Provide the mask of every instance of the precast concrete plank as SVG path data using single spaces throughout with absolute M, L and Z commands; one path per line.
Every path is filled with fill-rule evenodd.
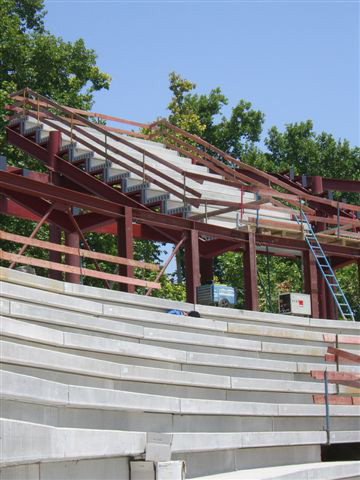
M 356 443 L 360 442 L 360 431 L 358 430 L 353 430 L 351 431 L 331 431 L 330 434 L 330 442 L 333 443 Z
M 178 316 L 166 313 L 152 311 L 150 310 L 134 309 L 134 308 L 115 305 L 104 304 L 103 313 L 104 316 L 113 317 L 124 319 L 130 319 L 136 321 L 141 321 L 147 323 L 161 323 L 165 325 L 170 325 L 183 326 L 189 328 L 212 330 L 223 332 L 227 332 L 227 322 L 209 319 L 184 316 Z
M 358 477 L 360 470 L 360 461 L 344 461 L 342 462 L 322 462 L 303 464 L 249 469 L 199 477 L 196 480 L 237 480 L 241 479 L 252 480 L 342 480 L 348 478 Z
M 30 323 L 25 322 L 2 316 L 2 334 L 6 336 L 67 348 L 142 358 L 183 364 L 208 365 L 246 369 L 246 368 L 270 371 L 276 371 L 297 372 L 296 363 L 276 361 L 271 360 L 193 352 L 189 352 L 180 350 L 107 338 L 75 333 L 64 332 Z M 334 364 L 329 366 L 320 364 L 320 369 L 335 370 Z M 305 372 L 309 372 L 318 365 L 310 363 L 311 367 L 307 367 Z M 131 334 L 135 333 L 130 327 Z
M 179 385 L 190 385 L 202 387 L 229 389 L 231 388 L 231 380 L 229 376 L 224 376 L 191 372 L 180 371 L 174 370 L 160 369 L 149 367 L 126 365 L 122 365 L 121 378 L 125 380 L 150 382 L 155 383 L 161 383 Z
M 229 355 L 223 355 L 206 353 L 196 352 L 187 352 L 187 363 L 199 365 L 210 365 L 246 369 L 252 369 L 268 371 L 296 372 L 296 362 L 264 359 L 260 358 L 244 357 Z
M 160 369 L 149 367 L 127 365 L 60 352 L 36 348 L 31 346 L 15 344 L 3 341 L 1 343 L 2 359 L 4 363 L 9 363 L 47 369 L 100 377 L 155 383 L 161 383 L 179 385 L 200 386 L 210 388 L 230 388 L 230 377 L 225 376 Z
M 259 379 L 254 379 L 207 374 L 148 367 L 127 365 L 76 355 L 40 348 L 3 341 L 1 345 L 3 363 L 31 366 L 46 369 L 100 377 L 145 382 L 176 385 L 200 386 L 210 388 L 221 388 L 237 390 L 313 393 L 323 393 L 322 383 Z M 335 385 L 329 385 L 329 393 L 335 393 Z
M 181 414 L 220 415 L 267 416 L 278 416 L 278 408 L 277 404 L 263 403 L 247 402 L 223 401 L 186 398 L 180 398 Z
M 69 407 L 100 409 L 128 411 L 140 411 L 168 413 L 180 413 L 180 399 L 175 397 L 169 397 L 157 395 L 146 394 L 115 390 L 74 386 L 69 386 Z
M 323 333 L 314 331 L 299 330 L 295 329 L 290 329 L 274 327 L 263 325 L 256 325 L 240 323 L 228 323 L 228 332 L 235 333 L 239 333 L 249 335 L 258 335 L 262 337 L 270 337 L 287 338 L 301 340 L 314 341 L 324 343 Z
M 45 290 L 41 290 L 41 294 L 37 288 L 29 288 L 25 286 L 14 283 L 2 282 L 1 289 L 2 296 L 19 300 L 31 302 L 36 304 L 49 305 L 66 310 L 71 310 L 85 312 L 100 315 L 102 314 L 103 307 L 101 303 L 63 295 Z
M 247 402 L 190 398 L 181 398 L 150 394 L 129 392 L 121 390 L 70 385 L 8 371 L 0 371 L 0 378 L 3 386 L 0 393 L 2 399 L 46 405 L 54 405 L 59 406 L 66 405 L 72 408 L 108 410 L 160 412 L 185 415 L 250 416 L 293 417 L 324 416 L 326 408 L 322 405 L 302 404 L 284 404 Z M 330 413 L 332 417 L 351 416 L 360 417 L 359 409 L 355 406 L 330 405 Z
M 116 363 L 71 354 L 25 345 L 2 341 L 0 344 L 1 350 L 2 362 L 7 363 L 44 369 L 67 372 L 83 375 L 88 375 L 106 378 L 114 378 L 121 379 L 121 365 Z
M 65 283 L 61 281 L 51 279 L 44 277 L 23 272 L 13 269 L 6 268 L 4 267 L 0 267 L 0 282 L 7 282 L 16 283 L 20 285 L 38 288 L 38 289 L 51 291 L 59 293 L 65 293 Z
M 67 348 L 72 348 L 82 350 L 86 350 L 126 356 L 132 356 L 141 358 L 154 359 L 161 361 L 182 363 L 186 363 L 186 352 L 179 350 L 171 349 L 143 344 L 112 339 L 105 338 L 97 336 L 93 336 L 74 333 L 70 333 L 64 332 L 64 346 Z
M 204 345 L 219 348 L 235 349 L 251 351 L 261 351 L 261 342 L 257 341 L 238 339 L 230 337 L 216 336 L 194 333 L 178 331 L 166 330 L 144 327 L 144 339 L 187 344 Z
M 61 330 L 52 329 L 34 324 L 13 319 L 8 317 L 2 316 L 0 326 L 1 335 L 3 336 L 25 340 L 35 341 L 35 342 L 58 346 L 64 346 L 64 334 Z
M 299 345 L 280 343 L 262 342 L 262 352 L 271 353 L 289 354 L 298 355 L 315 356 L 324 357 L 325 354 L 328 348 L 325 347 L 312 346 L 304 345 Z
M 83 429 L 61 428 L 14 420 L 0 419 L 2 445 L 1 466 L 14 465 L 21 463 L 32 463 L 41 461 L 78 459 L 87 458 L 98 458 L 114 456 L 132 456 L 141 454 L 145 451 L 146 433 L 141 432 Z
M 8 300 L 1 298 L 0 299 L 0 314 L 4 315 L 8 315 L 10 312 L 10 304 L 9 300 Z M 0 294 L 1 292 L 1 286 L 0 288 Z
M 1 383 L 0 396 L 2 399 L 11 400 L 13 399 L 19 401 L 50 405 L 55 405 L 59 406 L 68 404 L 69 394 L 69 386 L 65 384 L 54 382 L 12 372 L 1 370 L 0 373 L 0 385 Z
M 281 392 L 312 393 L 323 393 L 324 388 L 322 383 L 315 383 L 299 381 L 264 379 L 256 379 L 236 377 L 231 377 L 231 388 L 235 390 L 264 391 Z M 331 393 L 335 392 L 336 390 L 334 385 L 330 386 Z
M 326 432 L 311 431 L 293 432 L 290 431 L 286 432 L 252 432 L 230 433 L 173 433 L 172 452 L 177 453 L 210 451 L 245 448 L 252 448 L 270 446 L 278 446 L 322 444 L 326 443 Z
M 15 301 L 10 301 L 10 315 L 15 317 L 20 318 L 58 325 L 94 331 L 98 331 L 117 335 L 140 338 L 143 338 L 143 327 L 139 325 L 135 325 L 106 319 L 85 313 L 70 312 L 55 308 L 47 307 Z
M 259 351 L 260 342 L 250 340 L 219 336 L 206 335 L 204 339 L 203 334 L 186 332 L 156 329 L 149 329 L 140 325 L 135 325 L 80 313 L 65 311 L 57 308 L 45 307 L 17 301 L 10 301 L 10 315 L 17 318 L 21 318 L 80 328 L 132 337 L 143 338 L 145 332 L 160 332 L 160 337 L 162 341 L 176 342 L 180 336 L 180 343 L 189 343 L 199 345 L 205 344 L 206 339 L 208 346 L 212 346 L 226 348 L 238 348 L 250 351 Z M 303 355 L 312 355 L 323 356 L 327 349 L 320 347 L 313 347 L 304 345 L 281 344 L 266 342 L 261 342 L 262 351 L 266 352 Z M 306 367 L 306 363 L 298 362 L 297 370 L 302 373 L 309 373 L 310 369 Z M 265 368 L 267 362 L 271 362 L 271 360 L 262 360 Z M 151 336 L 149 338 L 153 340 L 159 338 Z M 334 367 L 330 365 L 326 368 L 330 370 Z M 283 367 L 286 362 L 282 362 Z

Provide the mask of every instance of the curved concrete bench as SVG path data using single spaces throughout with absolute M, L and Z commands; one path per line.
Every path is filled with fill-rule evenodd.
M 145 451 L 146 433 L 142 432 L 126 432 L 105 430 L 60 428 L 32 423 L 5 419 L 1 419 L 0 423 L 2 439 L 2 452 L 0 465 L 3 466 L 54 460 L 61 461 L 65 460 L 119 456 L 132 456 L 141 454 Z
M 101 388 L 97 388 L 65 384 L 3 370 L 0 374 L 2 387 L 0 395 L 3 400 L 14 400 L 19 402 L 32 403 L 44 405 L 65 406 L 72 408 L 146 412 L 152 412 L 188 415 L 257 416 L 290 417 L 324 417 L 325 410 L 323 405 L 305 404 L 286 404 L 270 403 L 209 400 L 193 398 L 185 398 L 156 395 Z M 360 417 L 358 406 L 340 405 L 331 405 L 330 410 L 331 417 Z
M 89 317 L 87 313 L 87 309 L 91 310 L 91 305 L 85 305 L 82 313 L 72 312 L 66 304 L 66 297 L 56 294 L 50 307 L 43 307 L 24 302 L 3 300 L 1 306 L 3 314 L 33 320 L 43 321 L 82 328 L 80 325 L 97 330 L 107 331 L 107 326 L 114 326 L 109 332 L 127 336 L 138 337 L 153 341 L 185 344 L 213 348 L 231 350 L 242 350 L 252 352 L 261 352 L 267 355 L 280 355 L 314 357 L 322 360 L 326 352 L 326 347 L 259 341 L 224 336 L 220 334 L 214 335 L 176 330 L 143 327 L 143 325 L 123 324 L 116 319 L 116 329 L 114 329 L 115 323 L 110 324 L 108 319 L 104 319 L 101 315 Z M 31 297 L 37 292 L 31 289 L 15 291 L 4 283 L 4 295 L 17 295 L 26 299 L 26 294 L 31 290 Z M 191 317 L 184 317 L 185 320 L 178 320 L 179 316 L 171 315 L 165 317 L 178 317 L 169 319 L 170 323 L 175 322 L 177 327 L 181 323 L 186 324 L 186 319 Z M 125 317 L 130 321 L 133 309 L 129 309 Z M 103 305 L 95 304 L 94 309 L 100 310 Z M 80 305 L 76 306 L 80 311 Z M 30 301 L 35 301 L 32 297 Z
M 355 322 L 349 322 L 299 317 L 253 311 L 228 309 L 201 305 L 196 305 L 196 309 L 206 318 L 219 320 L 226 319 L 231 322 L 241 321 L 278 325 L 299 326 L 303 326 L 313 331 L 323 328 L 327 331 L 335 330 L 335 333 L 360 333 L 360 325 Z M 79 311 L 75 302 L 81 303 L 80 310 L 84 306 L 89 313 L 102 314 L 96 310 L 91 310 L 90 303 L 82 303 L 88 300 L 104 302 L 104 289 L 73 284 L 49 279 L 6 268 L 0 266 L 0 280 L 11 283 L 39 289 L 43 291 L 60 293 L 68 299 L 73 309 Z M 135 306 L 133 307 L 163 312 L 168 309 L 177 308 L 185 310 L 192 310 L 195 305 L 181 302 L 109 290 L 106 290 L 107 302 L 117 304 Z
M 199 480 L 237 480 L 241 479 L 252 480 L 310 480 L 314 479 L 329 480 L 342 480 L 347 478 L 358 477 L 360 470 L 360 461 L 344 461 L 342 462 L 321 462 L 306 464 L 281 466 L 275 467 L 241 470 L 202 477 L 195 477 Z
M 14 420 L 1 419 L 0 423 L 3 441 L 2 450 L 1 466 L 14 465 L 24 463 L 30 463 L 53 460 L 63 460 L 138 455 L 144 453 L 145 449 L 146 433 L 142 432 L 64 428 L 55 427 Z M 318 445 L 326 443 L 326 433 L 309 431 L 301 432 L 260 432 L 222 433 L 173 433 L 171 449 L 174 454 L 181 453 L 211 452 L 211 451 L 272 446 Z
M 85 338 L 80 337 L 85 343 L 72 344 L 72 348 L 87 349 L 90 341 L 90 349 L 101 351 L 99 345 L 101 340 L 108 345 L 109 353 L 116 353 L 121 355 L 137 356 L 139 352 L 143 358 L 155 359 L 161 361 L 178 362 L 196 365 L 211 365 L 220 368 L 236 368 L 256 370 L 301 373 L 308 373 L 312 370 L 317 369 L 335 370 L 336 366 L 317 363 L 285 361 L 248 357 L 244 357 L 197 352 L 192 352 L 160 346 L 151 346 L 142 342 L 152 337 L 147 336 L 149 331 L 141 326 L 91 316 L 84 314 L 75 313 L 47 307 L 35 306 L 15 301 L 9 301 L 4 300 L 2 308 L 3 320 L 2 326 L 3 334 L 11 337 L 27 338 L 41 343 L 41 328 L 32 323 L 28 324 L 11 319 L 5 315 L 13 315 L 14 317 L 53 325 L 70 327 L 79 329 L 86 334 Z M 92 332 L 98 332 L 120 336 L 118 340 L 95 336 L 89 337 Z M 358 372 L 359 366 L 342 366 L 342 371 L 353 372 Z M 132 342 L 127 341 L 129 337 L 138 339 L 144 347 L 138 346 Z M 77 338 L 75 333 L 63 333 L 69 338 Z M 235 345 L 243 345 L 248 348 L 248 342 L 242 343 L 239 339 Z M 270 347 L 263 342 L 261 346 L 263 350 Z M 218 342 L 218 337 L 211 337 L 212 342 Z M 26 337 L 26 331 L 30 336 Z M 301 347 L 297 346 L 297 351 Z
M 124 364 L 95 359 L 90 357 L 77 355 L 10 342 L 4 341 L 0 342 L 3 363 L 11 364 L 76 374 L 79 375 L 130 381 L 131 382 L 139 382 L 196 387 L 201 387 L 209 389 L 237 390 L 265 392 L 312 394 L 317 393 L 323 393 L 323 384 L 309 381 L 297 381 L 249 378 L 243 377 L 236 377 L 166 369 Z M 336 389 L 335 385 L 329 385 L 329 393 L 335 393 Z

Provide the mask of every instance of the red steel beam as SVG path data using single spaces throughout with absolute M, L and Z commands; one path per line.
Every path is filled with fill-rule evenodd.
M 24 192 L 11 190 L 6 188 L 5 184 L 2 185 L 0 180 L 1 192 L 8 196 L 15 202 L 25 209 L 29 211 L 33 214 L 41 218 L 47 212 L 51 205 L 51 203 L 41 198 L 41 196 L 35 196 Z M 67 215 L 63 211 L 55 210 L 50 213 L 48 218 L 49 222 L 54 224 L 68 232 L 72 231 L 73 227 Z M 46 185 L 39 182 L 34 182 L 42 185 Z M 17 176 L 20 179 L 25 177 Z M 0 172 L 0 177 L 3 172 Z
M 332 395 L 328 395 L 328 401 L 330 405 L 352 405 L 354 404 L 353 399 L 355 397 L 350 396 L 331 394 Z M 317 395 L 313 395 L 313 402 L 316 404 L 325 404 L 326 402 L 325 395 L 319 394 L 321 395 L 315 394 Z
M 93 194 L 123 205 L 139 208 L 148 210 L 143 205 L 135 201 L 124 194 L 76 167 L 59 156 L 56 156 L 57 172 L 65 176 L 78 185 L 85 188 Z M 48 155 L 47 150 L 36 143 L 7 127 L 6 126 L 7 139 L 9 143 L 16 146 L 27 153 L 41 161 L 48 167 Z
M 338 372 L 328 371 L 327 376 L 328 382 L 333 384 L 349 386 L 356 388 L 360 388 L 360 375 L 344 372 Z M 311 377 L 320 380 L 324 380 L 324 371 L 311 371 Z
M 5 189 L 5 193 L 19 192 L 34 198 L 36 203 L 41 198 L 61 203 L 71 206 L 75 206 L 114 218 L 119 218 L 123 216 L 123 205 L 90 195 L 68 190 L 58 186 L 42 183 L 17 175 L 4 172 L 0 172 L 0 188 Z M 133 208 L 133 216 L 138 222 L 166 230 L 188 230 L 195 229 L 208 236 L 226 239 L 235 242 L 247 242 L 247 237 L 245 233 L 237 230 L 204 223 L 158 213 L 141 209 Z M 269 246 L 278 246 L 285 249 L 304 250 L 308 248 L 304 241 L 264 235 L 257 235 L 257 242 Z M 360 249 L 329 244 L 323 244 L 324 251 L 333 255 L 341 256 L 355 260 L 360 258 Z M 74 228 L 67 217 L 67 222 L 71 225 L 68 229 L 69 232 Z M 55 212 L 60 215 L 63 212 Z M 63 229 L 63 225 L 58 225 Z
M 79 275 L 90 276 L 95 278 L 104 279 L 116 282 L 142 286 L 146 288 L 161 288 L 160 283 L 151 282 L 135 278 L 124 277 L 119 275 L 102 272 L 70 265 L 65 265 L 26 256 L 22 256 L 10 253 L 0 249 L 0 260 L 4 260 L 9 262 L 14 261 L 18 263 L 31 265 L 49 269 L 56 269 L 63 272 L 70 273 L 74 275 Z
M 334 355 L 339 359 L 343 359 L 349 362 L 357 364 L 360 364 L 360 356 L 344 350 L 329 346 L 327 350 L 328 353 Z

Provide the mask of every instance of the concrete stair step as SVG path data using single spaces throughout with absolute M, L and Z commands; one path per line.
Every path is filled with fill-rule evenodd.
M 199 480 L 237 480 L 241 479 L 254 480 L 307 480 L 311 479 L 332 480 L 342 480 L 348 478 L 357 478 L 360 470 L 360 461 L 337 461 L 335 462 L 321 462 L 271 467 L 249 469 L 217 474 L 208 476 L 196 477 Z
M 82 355 L 63 352 L 64 347 L 55 349 L 46 344 L 41 347 L 26 344 L 3 340 L 1 344 L 3 364 L 7 364 L 67 373 L 79 376 L 90 376 L 98 378 L 109 378 L 115 381 L 122 381 L 134 387 L 133 382 L 141 382 L 151 384 L 166 384 L 169 394 L 173 395 L 176 390 L 171 388 L 172 385 L 205 388 L 210 398 L 216 398 L 216 388 L 228 392 L 250 391 L 253 395 L 256 392 L 271 392 L 270 396 L 263 393 L 264 401 L 272 401 L 279 396 L 279 401 L 284 401 L 288 393 L 304 395 L 304 403 L 311 401 L 309 394 L 323 393 L 323 384 L 317 382 L 238 377 L 233 377 L 226 375 L 207 374 L 183 370 L 125 364 L 95 358 L 91 355 Z M 335 393 L 336 389 L 334 385 L 329 385 L 329 393 Z M 40 369 L 36 376 L 42 376 Z

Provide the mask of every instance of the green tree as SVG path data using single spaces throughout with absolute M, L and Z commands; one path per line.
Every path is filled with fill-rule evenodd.
M 111 80 L 108 74 L 101 72 L 96 63 L 96 53 L 91 49 L 86 48 L 84 41 L 80 38 L 74 42 L 66 42 L 60 37 L 55 36 L 45 29 L 44 18 L 46 13 L 43 0 L 0 0 L 0 16 L 2 25 L 0 31 L 0 121 L 4 127 L 6 113 L 5 106 L 8 102 L 6 94 L 28 87 L 63 104 L 77 108 L 90 109 L 93 103 L 93 92 L 103 89 L 108 89 Z M 9 163 L 25 166 L 29 166 L 29 159 L 6 143 L 2 129 L 0 136 L 0 153 L 7 156 Z M 31 161 L 30 166 L 35 165 Z
M 193 134 L 200 136 L 205 140 L 232 155 L 239 158 L 254 150 L 255 143 L 259 141 L 264 120 L 264 113 L 252 109 L 251 103 L 241 99 L 236 106 L 232 108 L 229 118 L 225 117 L 222 112 L 223 107 L 228 105 L 228 98 L 222 94 L 220 87 L 213 89 L 208 95 L 192 93 L 197 85 L 183 78 L 179 74 L 172 72 L 169 77 L 171 90 L 173 95 L 168 107 L 170 112 L 169 121 L 173 124 Z

